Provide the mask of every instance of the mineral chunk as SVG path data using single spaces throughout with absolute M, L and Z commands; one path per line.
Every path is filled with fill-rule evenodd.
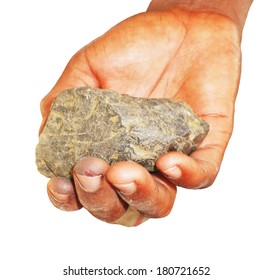
M 36 162 L 39 171 L 47 177 L 58 176 L 71 178 L 73 167 L 78 160 L 85 157 L 98 157 L 111 164 L 118 161 L 134 161 L 142 165 L 151 172 L 156 169 L 155 164 L 157 158 L 170 151 L 178 151 L 188 154 L 192 153 L 202 141 L 208 132 L 209 128 L 208 124 L 196 116 L 188 105 L 181 101 L 176 101 L 169 99 L 156 99 L 138 98 L 108 90 L 93 89 L 88 87 L 67 90 L 59 94 L 57 98 L 53 101 L 47 122 L 40 136 L 36 151 Z

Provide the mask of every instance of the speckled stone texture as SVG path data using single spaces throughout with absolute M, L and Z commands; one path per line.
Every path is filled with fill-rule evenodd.
M 87 157 L 98 157 L 111 164 L 118 161 L 134 161 L 142 165 L 151 172 L 156 169 L 155 165 L 157 158 L 170 151 L 178 151 L 188 154 L 192 153 L 202 141 L 208 132 L 209 128 L 208 124 L 196 116 L 186 103 L 169 99 L 150 99 L 133 97 L 108 90 L 94 89 L 86 87 L 67 90 L 59 94 L 57 98 L 53 101 L 47 122 L 40 136 L 36 151 L 36 162 L 39 171 L 47 177 L 58 176 L 71 178 L 73 165 L 80 159 Z

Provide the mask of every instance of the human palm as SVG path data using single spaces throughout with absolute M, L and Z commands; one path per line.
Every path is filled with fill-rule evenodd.
M 100 219 L 110 222 L 117 220 L 123 215 L 129 204 L 139 210 L 140 216 L 159 217 L 167 215 L 171 209 L 174 202 L 177 185 L 189 188 L 203 188 L 212 184 L 219 170 L 225 149 L 232 132 L 234 104 L 240 78 L 240 41 L 235 28 L 229 20 L 219 15 L 204 13 L 192 13 L 181 11 L 173 12 L 148 12 L 134 16 L 122 22 L 82 49 L 72 58 L 56 85 L 42 101 L 42 110 L 45 124 L 52 99 L 62 90 L 73 87 L 84 86 L 112 89 L 124 94 L 147 98 L 167 98 L 180 99 L 188 103 L 198 115 L 210 124 L 210 132 L 197 150 L 189 156 L 175 152 L 171 152 L 161 157 L 156 163 L 159 173 L 150 174 L 142 167 L 135 163 L 127 162 L 117 163 L 110 167 L 99 159 L 85 159 L 74 168 L 76 192 L 71 184 L 59 178 L 51 179 L 48 189 L 51 197 L 56 192 L 66 194 L 66 202 L 62 203 L 61 198 L 51 200 L 58 208 L 77 209 L 82 205 L 94 215 Z M 88 180 L 83 179 L 75 174 L 84 175 Z

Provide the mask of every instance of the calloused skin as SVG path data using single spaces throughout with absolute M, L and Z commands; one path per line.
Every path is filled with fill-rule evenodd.
M 156 164 L 159 172 L 151 174 L 143 167 L 133 162 L 120 162 L 110 166 L 101 159 L 91 158 L 81 160 L 74 168 L 74 183 L 62 178 L 52 178 L 48 184 L 48 193 L 51 201 L 57 208 L 65 210 L 76 210 L 83 207 L 100 220 L 124 224 L 121 219 L 129 205 L 135 207 L 139 212 L 132 225 L 140 224 L 146 218 L 157 218 L 167 216 L 171 210 L 175 200 L 177 186 L 193 189 L 205 188 L 213 183 L 219 171 L 223 156 L 233 129 L 234 105 L 239 83 L 241 67 L 241 58 L 240 45 L 241 35 L 235 25 L 230 19 L 219 14 L 206 12 L 191 12 L 184 10 L 147 12 L 128 18 L 83 48 L 73 56 L 60 78 L 49 94 L 42 100 L 41 107 L 43 118 L 42 129 L 47 119 L 51 102 L 62 90 L 73 87 L 88 86 L 95 88 L 112 89 L 124 94 L 147 98 L 167 98 L 180 99 L 190 104 L 196 114 L 208 122 L 210 126 L 209 133 L 198 149 L 189 156 L 176 152 L 171 152 L 159 158 Z

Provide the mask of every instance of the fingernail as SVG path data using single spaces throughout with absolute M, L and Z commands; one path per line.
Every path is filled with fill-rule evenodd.
M 130 182 L 132 183 L 118 184 L 114 184 L 115 187 L 119 190 L 120 190 L 121 193 L 125 195 L 130 195 L 134 193 L 136 191 L 137 187 L 136 183 L 134 182 Z
M 53 199 L 57 202 L 61 204 L 66 203 L 69 199 L 69 195 L 62 194 L 58 193 L 53 190 L 48 188 L 48 193 L 49 197 Z
M 181 177 L 182 173 L 181 169 L 177 166 L 176 165 L 168 169 L 163 171 L 163 173 L 167 175 L 170 179 L 177 179 Z
M 75 178 L 79 186 L 84 190 L 88 192 L 95 192 L 99 189 L 101 185 L 102 175 L 94 175 L 96 176 L 88 175 L 84 175 L 76 173 L 75 174 Z
M 52 204 L 56 207 L 61 210 L 68 210 L 69 208 L 69 199 L 70 199 L 69 195 L 65 194 L 62 194 L 58 192 L 56 192 L 54 187 L 48 187 L 47 190 L 48 196 Z
M 51 178 L 51 179 L 48 183 L 48 189 L 47 187 L 48 193 L 49 195 L 58 202 L 60 203 L 64 203 L 67 202 L 70 196 L 70 193 L 69 188 L 71 183 L 68 181 L 64 179 L 58 178 Z M 56 182 L 57 179 L 57 184 Z

